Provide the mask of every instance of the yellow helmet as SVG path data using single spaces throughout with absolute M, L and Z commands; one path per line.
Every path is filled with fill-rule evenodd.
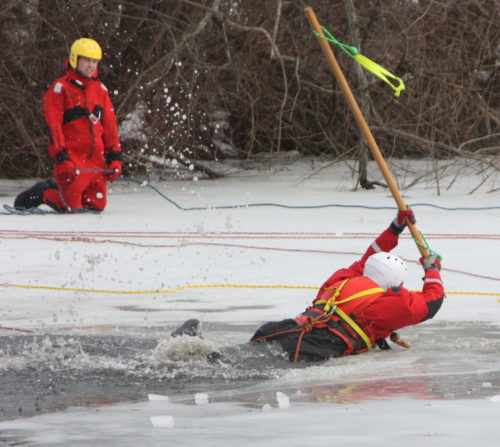
M 70 52 L 69 61 L 71 66 L 76 70 L 78 62 L 78 57 L 81 56 L 91 59 L 102 60 L 102 52 L 101 48 L 98 43 L 94 40 L 89 38 L 80 38 L 73 43 L 71 47 Z

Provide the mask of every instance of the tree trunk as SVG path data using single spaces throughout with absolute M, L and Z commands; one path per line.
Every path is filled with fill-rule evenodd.
M 368 80 L 362 68 L 358 63 L 353 62 L 354 84 L 354 89 L 355 95 L 361 110 L 368 124 L 369 123 L 371 113 L 370 104 L 371 102 L 368 89 Z M 354 0 L 344 0 L 344 4 L 347 21 L 347 35 L 349 44 L 359 49 L 361 44 L 360 39 Z M 367 168 L 369 149 L 361 133 L 360 132 L 358 142 L 358 148 L 356 155 L 358 163 L 359 171 L 358 183 L 365 189 L 371 189 L 374 187 L 372 182 L 368 181 L 367 174 Z

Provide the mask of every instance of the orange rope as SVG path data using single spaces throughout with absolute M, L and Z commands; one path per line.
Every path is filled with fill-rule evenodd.
M 277 233 L 211 232 L 201 235 L 195 232 L 178 233 L 160 232 L 145 233 L 141 232 L 118 232 L 114 235 L 106 232 L 65 232 L 10 230 L 0 230 L 0 239 L 24 239 L 31 238 L 61 242 L 73 242 L 103 244 L 107 243 L 146 248 L 185 248 L 193 246 L 202 246 L 225 247 L 258 250 L 285 252 L 348 255 L 359 256 L 363 254 L 358 252 L 317 249 L 307 249 L 276 247 L 210 242 L 197 242 L 185 240 L 175 244 L 153 244 L 111 239 L 98 239 L 92 238 L 105 236 L 115 238 L 190 238 L 203 239 L 232 238 L 236 239 L 245 238 L 277 239 L 286 238 L 330 238 L 334 239 L 341 238 L 359 238 L 372 237 L 374 233 Z M 492 240 L 500 238 L 499 234 L 446 234 L 436 233 L 426 235 L 428 239 L 435 237 L 457 239 L 483 239 Z M 441 270 L 462 275 L 496 281 L 500 281 L 500 277 L 479 274 L 450 268 L 444 266 Z M 94 237 L 81 237 L 81 234 L 93 236 Z M 404 260 L 418 264 L 418 261 Z M 405 234 L 400 238 L 407 238 Z
M 27 333 L 34 333 L 34 331 L 26 329 L 19 328 L 9 327 L 0 326 L 0 330 L 4 330 L 20 332 Z
M 67 241 L 84 242 L 95 242 L 94 238 L 141 238 L 146 239 L 159 238 L 163 239 L 167 238 L 214 239 L 327 239 L 365 239 L 374 238 L 380 233 L 364 232 L 244 232 L 147 232 L 132 231 L 128 232 L 80 231 L 24 230 L 4 229 L 0 231 L 0 238 L 18 239 L 22 238 L 63 239 Z M 500 234 L 494 234 L 446 233 L 426 233 L 427 239 L 473 239 L 496 240 L 500 239 Z M 399 238 L 410 239 L 411 235 L 401 234 Z

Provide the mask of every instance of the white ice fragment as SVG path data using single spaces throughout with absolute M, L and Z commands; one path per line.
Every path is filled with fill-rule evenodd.
M 492 387 L 492 383 L 490 382 L 483 382 L 482 385 L 483 388 Z
M 491 400 L 495 402 L 500 402 L 500 395 L 496 395 L 492 397 Z
M 290 403 L 289 399 L 287 395 L 279 391 L 277 392 L 276 393 L 276 399 L 278 403 L 278 407 L 281 409 L 291 408 L 290 407 Z
M 166 395 L 154 394 L 148 394 L 148 400 L 151 401 L 168 401 L 169 399 L 170 398 Z
M 170 415 L 157 415 L 155 416 L 151 416 L 150 420 L 153 426 L 153 427 L 160 428 L 170 428 L 174 427 L 175 424 L 174 417 Z
M 266 404 L 263 405 L 262 410 L 264 412 L 268 412 L 272 411 L 272 407 L 271 405 L 266 403 Z
M 205 393 L 196 393 L 194 397 L 195 402 L 197 405 L 201 405 L 209 403 L 208 402 L 208 395 Z

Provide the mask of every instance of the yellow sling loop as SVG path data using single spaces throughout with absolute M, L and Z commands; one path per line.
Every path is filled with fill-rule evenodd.
M 394 95 L 399 98 L 401 91 L 406 88 L 402 79 L 396 76 L 380 65 L 372 60 L 361 54 L 357 48 L 352 46 L 347 45 L 337 40 L 325 27 L 321 26 L 321 30 L 325 34 L 321 34 L 316 31 L 313 31 L 316 36 L 336 45 L 349 56 L 358 62 L 362 66 L 386 83 L 394 90 Z M 396 81 L 398 85 L 390 81 L 392 80 Z
M 372 349 L 374 347 L 369 338 L 359 325 L 342 310 L 337 305 L 376 293 L 384 292 L 384 289 L 378 287 L 369 289 L 359 292 L 341 300 L 337 301 L 341 291 L 350 278 L 347 278 L 337 287 L 333 296 L 327 300 L 319 300 L 314 304 L 324 304 L 324 312 L 326 313 L 331 312 L 336 314 L 356 332 L 365 343 L 368 349 Z
M 347 282 L 349 278 L 343 281 L 336 289 L 334 295 L 328 300 L 321 300 L 316 302 L 315 304 L 325 304 L 324 308 L 324 312 L 327 313 L 331 310 L 330 309 L 334 307 L 334 304 L 336 307 L 336 300 L 338 297 L 342 289 Z

